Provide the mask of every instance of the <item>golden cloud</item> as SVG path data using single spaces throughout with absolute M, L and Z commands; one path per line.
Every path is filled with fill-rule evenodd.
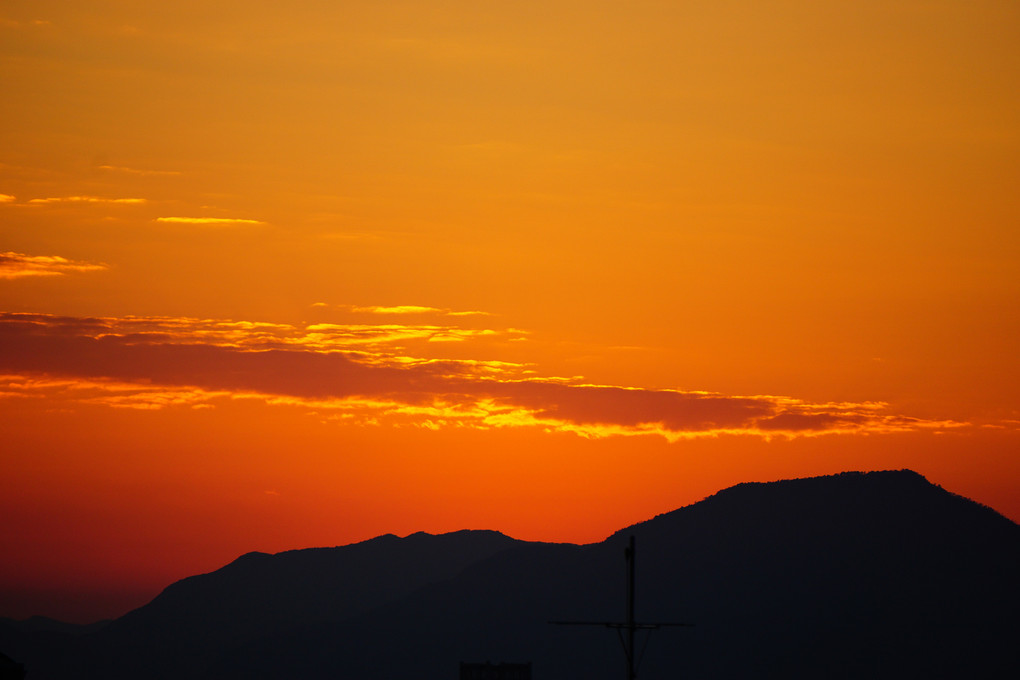
M 232 396 L 230 392 L 177 387 L 157 387 L 110 380 L 73 378 L 60 378 L 17 375 L 0 375 L 0 398 L 29 398 L 42 396 L 51 399 L 67 399 L 84 403 L 142 410 L 154 410 L 175 406 L 183 406 L 191 408 L 210 408 L 215 399 Z
M 480 311 L 456 311 L 446 308 L 440 308 L 427 306 L 411 305 L 383 306 L 370 306 L 340 305 L 339 308 L 354 313 L 389 315 L 435 315 L 458 316 L 489 316 L 489 313 Z M 313 306 L 326 306 L 321 302 Z
M 107 270 L 108 266 L 104 264 L 70 260 L 59 256 L 33 256 L 9 251 L 0 253 L 0 279 L 12 279 L 28 277 L 49 276 L 58 276 L 73 273 Z
M 97 169 L 141 176 L 179 176 L 184 173 L 177 171 L 145 170 L 122 166 L 104 165 L 99 165 Z
M 301 327 L 286 324 L 162 317 L 89 318 L 0 313 L 0 370 L 15 375 L 61 377 L 107 393 L 78 400 L 123 407 L 158 408 L 183 404 L 211 405 L 217 399 L 258 399 L 269 405 L 300 407 L 352 423 L 478 428 L 531 427 L 589 437 L 659 435 L 670 441 L 726 435 L 749 435 L 763 438 L 817 436 L 825 434 L 884 433 L 960 427 L 964 423 L 916 418 L 889 412 L 886 403 L 813 403 L 779 395 L 735 396 L 706 392 L 601 385 L 554 377 L 536 377 L 521 364 L 466 359 L 454 360 L 400 356 L 380 349 L 380 345 L 424 334 L 501 333 L 433 326 L 315 324 Z
M 192 217 L 172 217 L 159 217 L 155 218 L 155 222 L 197 225 L 220 226 L 243 225 L 261 225 L 266 223 L 259 220 L 239 218 Z
M 30 199 L 28 204 L 80 203 L 117 204 L 142 204 L 147 203 L 147 199 L 141 198 L 108 198 L 92 196 L 67 196 L 63 197 L 54 197 Z

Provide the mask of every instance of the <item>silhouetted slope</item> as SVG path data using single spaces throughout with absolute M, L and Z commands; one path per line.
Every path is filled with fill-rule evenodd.
M 0 653 L 0 680 L 23 680 L 25 671 L 23 665 L 17 662 L 1 652 Z
M 26 667 L 30 680 L 53 678 L 81 678 L 81 669 L 95 663 L 91 642 L 84 639 L 89 631 L 89 627 L 59 622 L 38 626 L 40 616 L 26 621 L 17 621 L 9 619 L 0 619 L 0 650 Z
M 616 678 L 623 672 L 623 656 L 614 632 L 600 627 L 557 627 L 548 620 L 621 621 L 624 615 L 624 544 L 630 533 L 637 537 L 638 617 L 644 620 L 696 623 L 694 628 L 661 629 L 649 643 L 639 673 L 644 678 L 844 677 L 849 678 L 1012 677 L 1020 668 L 1016 655 L 1020 527 L 989 509 L 935 487 L 912 471 L 860 474 L 737 486 L 696 504 L 619 532 L 602 543 L 585 547 L 526 545 L 472 566 L 455 579 L 428 588 L 346 624 L 303 631 L 302 635 L 263 641 L 239 657 L 217 659 L 217 677 L 271 678 L 292 669 L 303 677 L 393 678 L 411 674 L 427 678 L 453 677 L 456 660 L 533 660 L 537 679 Z
M 246 556 L 214 573 L 178 582 L 153 602 L 88 637 L 89 647 L 75 649 L 107 678 L 187 677 L 202 678 L 453 678 L 460 660 L 533 661 L 536 680 L 620 677 L 625 667 L 615 632 L 601 627 L 552 626 L 548 620 L 622 620 L 624 613 L 624 544 L 631 533 L 637 537 L 638 620 L 687 621 L 697 626 L 655 631 L 638 673 L 643 678 L 844 678 L 1017 677 L 1020 597 L 1020 527 L 987 508 L 946 492 L 911 471 L 898 471 L 738 485 L 697 503 L 618 532 L 602 543 L 585 546 L 522 543 L 487 531 L 438 536 L 384 537 L 344 548 Z M 34 680 L 90 677 L 71 673 L 37 674 L 30 658 L 0 641 L 0 647 L 24 661 Z
M 641 595 L 647 616 L 665 616 L 677 611 L 699 623 L 689 637 L 696 654 L 686 655 L 692 676 L 713 678 L 715 670 L 730 668 L 732 672 L 717 676 L 872 677 L 990 677 L 1003 669 L 1020 670 L 1015 642 L 1019 630 L 1015 618 L 1020 599 L 1020 527 L 990 509 L 940 489 L 909 470 L 738 485 L 697 504 L 625 530 L 607 541 L 620 546 L 628 533 L 637 534 L 643 559 Z
M 171 585 L 148 604 L 112 622 L 94 634 L 72 635 L 66 632 L 30 635 L 23 624 L 0 628 L 0 647 L 16 651 L 30 669 L 32 680 L 43 678 L 178 677 L 182 674 L 196 678 L 210 653 L 231 649 L 234 645 L 270 634 L 280 635 L 295 626 L 312 626 L 357 615 L 406 594 L 430 582 L 449 578 L 471 563 L 521 543 L 496 531 L 462 531 L 436 536 L 418 533 L 402 539 L 390 534 L 348 546 L 289 551 L 277 554 L 250 553 L 211 573 L 188 577 Z M 74 657 L 69 664 L 63 657 Z
M 515 545 L 518 541 L 494 531 L 463 531 L 437 536 L 419 533 L 402 539 L 389 534 L 345 547 L 304 549 L 275 554 L 249 553 L 213 573 L 187 578 L 172 585 L 151 602 L 114 622 L 106 632 L 111 635 L 155 634 L 181 636 L 180 629 L 186 629 L 188 638 L 219 644 L 322 619 L 346 618 L 404 595 L 429 582 L 449 578 L 469 564 Z
M 275 554 L 249 553 L 215 572 L 183 579 L 164 590 L 155 600 L 112 623 L 101 635 L 105 646 L 142 648 L 146 667 L 156 658 L 160 667 L 170 667 L 185 653 L 189 655 L 230 648 L 237 643 L 270 634 L 278 634 L 297 626 L 311 626 L 352 617 L 401 597 L 430 582 L 451 578 L 470 564 L 521 542 L 494 531 L 462 531 L 436 536 L 418 532 L 403 539 L 391 534 L 348 546 L 298 550 Z
M 29 633 L 42 632 L 66 633 L 77 635 L 97 631 L 108 625 L 112 621 L 106 620 L 85 624 L 73 624 L 42 616 L 33 616 L 23 620 L 17 620 L 4 617 L 0 617 L 0 626 L 4 626 Z

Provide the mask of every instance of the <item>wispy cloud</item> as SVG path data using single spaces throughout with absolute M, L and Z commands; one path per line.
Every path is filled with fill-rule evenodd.
M 33 256 L 9 251 L 0 253 L 0 279 L 9 279 L 44 276 L 56 276 L 82 272 L 99 271 L 109 269 L 106 264 L 71 260 L 60 256 Z
M 257 351 L 270 350 L 305 350 L 319 352 L 345 352 L 366 363 L 402 366 L 433 361 L 422 357 L 407 356 L 407 351 L 434 343 L 513 340 L 523 332 L 516 330 L 463 328 L 449 325 L 381 324 L 308 324 L 300 325 L 178 317 L 102 317 L 90 318 L 64 317 L 36 314 L 0 314 L 0 321 L 33 325 L 38 330 L 61 334 L 108 338 L 117 337 L 130 344 L 169 343 L 180 345 L 201 345 Z M 522 365 L 496 361 L 482 362 L 471 359 L 447 359 L 442 361 L 475 365 L 486 363 L 503 367 Z
M 51 25 L 51 22 L 47 20 L 40 20 L 20 21 L 4 17 L 0 17 L 0 26 L 18 29 L 25 27 L 41 27 Z
M 30 199 L 28 204 L 80 203 L 119 204 L 142 204 L 147 203 L 147 199 L 141 198 L 109 198 L 93 196 L 66 196 L 62 197 L 53 197 Z
M 0 203 L 8 203 L 16 201 L 16 197 L 12 195 L 0 193 Z
M 402 305 L 400 306 L 381 306 L 353 307 L 349 308 L 354 312 L 361 312 L 377 314 L 410 314 L 433 313 L 442 313 L 445 311 L 439 308 L 413 305 Z
M 488 316 L 490 313 L 479 311 L 457 311 L 447 308 L 440 308 L 428 306 L 410 305 L 384 306 L 371 306 L 339 305 L 338 308 L 354 313 L 389 315 L 437 315 L 460 316 Z
M 219 399 L 257 399 L 271 405 L 305 408 L 350 422 L 407 424 L 422 427 L 464 426 L 478 428 L 529 427 L 593 437 L 655 434 L 672 441 L 695 437 L 737 435 L 798 437 L 843 433 L 885 433 L 956 427 L 962 423 L 917 418 L 890 412 L 886 403 L 813 403 L 789 397 L 765 395 L 740 396 L 703 392 L 590 384 L 574 380 L 536 377 L 520 364 L 478 360 L 443 360 L 396 356 L 379 350 L 380 343 L 414 332 L 392 324 L 376 327 L 295 326 L 246 322 L 166 318 L 86 318 L 0 313 L 0 371 L 14 375 L 61 377 L 84 381 L 93 389 L 104 384 L 137 385 L 138 393 L 111 392 L 110 406 L 144 403 L 154 408 L 192 399 L 172 396 L 180 391 L 202 394 L 203 404 L 212 405 Z
M 340 346 L 373 345 L 413 340 L 422 340 L 430 342 L 460 342 L 471 338 L 498 335 L 497 331 L 490 329 L 473 329 L 436 325 L 378 324 L 314 324 L 307 326 L 306 344 L 315 344 L 321 346 Z
M 259 220 L 239 218 L 192 217 L 171 217 L 156 217 L 155 222 L 196 225 L 217 226 L 248 225 L 259 225 L 266 223 Z
M 184 173 L 178 171 L 156 170 L 139 169 L 130 167 L 109 165 L 101 165 L 96 167 L 102 170 L 140 176 L 179 176 Z
M 232 396 L 228 391 L 215 392 L 195 388 L 163 387 L 99 379 L 95 380 L 16 375 L 0 375 L 0 399 L 34 398 L 40 396 L 53 400 L 64 398 L 83 403 L 141 410 L 156 410 L 173 406 L 196 408 L 211 408 L 215 399 Z

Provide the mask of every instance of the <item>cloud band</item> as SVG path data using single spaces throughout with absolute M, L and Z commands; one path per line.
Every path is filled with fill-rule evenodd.
M 671 440 L 725 434 L 804 436 L 834 433 L 888 432 L 951 427 L 959 424 L 891 414 L 882 403 L 810 403 L 783 396 L 731 396 L 701 392 L 631 388 L 522 376 L 518 365 L 454 360 L 396 360 L 387 354 L 331 348 L 320 340 L 303 344 L 295 338 L 315 336 L 314 326 L 303 330 L 281 325 L 170 319 L 94 319 L 6 313 L 0 316 L 0 372 L 62 377 L 99 383 L 161 385 L 176 391 L 198 390 L 209 395 L 264 399 L 267 403 L 325 409 L 378 422 L 381 416 L 409 421 L 424 427 L 458 424 L 484 428 L 530 426 L 589 436 L 657 434 Z M 209 325 L 222 324 L 225 334 L 201 333 Z M 290 333 L 290 343 L 277 341 Z
M 76 261 L 59 256 L 33 256 L 9 251 L 0 253 L 0 279 L 13 279 L 29 277 L 50 276 L 59 276 L 71 273 L 100 271 L 108 268 L 105 264 Z

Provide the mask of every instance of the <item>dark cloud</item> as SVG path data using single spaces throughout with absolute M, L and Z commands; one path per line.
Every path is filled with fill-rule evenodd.
M 602 434 L 657 433 L 671 438 L 708 433 L 745 433 L 762 435 L 905 430 L 950 425 L 884 413 L 878 404 L 809 404 L 794 399 L 766 396 L 728 396 L 708 393 L 641 389 L 574 383 L 548 379 L 523 379 L 485 363 L 449 360 L 390 363 L 362 352 L 335 351 L 294 342 L 287 348 L 237 343 L 238 333 L 259 333 L 266 325 L 174 319 L 99 319 L 4 313 L 0 318 L 0 372 L 25 373 L 291 398 L 295 400 L 338 401 L 338 407 L 365 399 L 394 411 L 431 407 L 433 412 L 485 426 L 532 425 L 567 429 L 595 436 Z M 196 328 L 228 328 L 228 336 L 209 336 L 213 340 L 229 337 L 233 344 L 205 344 Z

